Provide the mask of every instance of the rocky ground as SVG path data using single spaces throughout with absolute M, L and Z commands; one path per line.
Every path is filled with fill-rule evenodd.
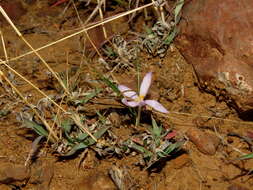
M 216 85 L 207 91 L 203 90 L 202 76 L 188 62 L 200 60 L 192 58 L 191 50 L 194 46 L 183 54 L 182 44 L 189 45 L 188 38 L 179 34 L 175 44 L 155 48 L 146 44 L 139 50 L 140 42 L 149 42 L 142 25 L 152 28 L 155 11 L 148 8 L 150 16 L 146 18 L 142 12 L 137 14 L 132 22 L 128 22 L 129 16 L 111 22 L 105 26 L 111 39 L 111 43 L 104 40 L 102 27 L 91 30 L 89 34 L 100 54 L 98 55 L 92 44 L 84 41 L 85 35 L 82 33 L 38 52 L 48 64 L 67 84 L 70 94 L 66 95 L 58 81 L 35 54 L 20 56 L 31 50 L 16 34 L 5 20 L 1 18 L 1 29 L 10 61 L 8 65 L 30 81 L 63 108 L 78 115 L 94 135 L 99 133 L 97 143 L 90 137 L 82 137 L 83 131 L 78 128 L 77 122 L 65 125 L 64 122 L 76 120 L 68 120 L 66 115 L 44 98 L 42 94 L 3 65 L 1 69 L 6 77 L 2 77 L 0 89 L 0 189 L 6 190 L 17 189 L 23 190 L 36 189 L 40 190 L 77 189 L 103 190 L 122 189 L 178 190 L 185 189 L 250 190 L 253 184 L 252 173 L 253 159 L 243 159 L 242 156 L 252 153 L 253 136 L 252 122 L 240 119 L 239 115 L 250 110 L 246 100 L 225 94 L 226 86 L 222 89 L 215 88 L 218 93 L 212 93 Z M 82 24 L 96 7 L 95 1 L 86 6 L 81 2 L 75 1 L 77 10 L 70 4 L 67 9 L 68 2 L 55 6 L 53 1 L 20 1 L 0 2 L 25 38 L 34 48 L 38 48 L 80 30 Z M 136 110 L 127 108 L 121 101 L 121 97 L 114 88 L 119 83 L 136 90 L 138 78 L 142 79 L 146 73 L 153 71 L 152 84 L 147 98 L 157 100 L 169 110 L 170 114 L 163 114 L 143 106 L 140 125 L 135 126 Z M 8 83 L 7 80 L 11 81 L 27 100 L 33 104 L 43 117 L 55 131 L 58 141 L 52 138 L 51 134 L 34 130 L 46 129 L 39 119 Z M 106 13 L 107 17 L 126 11 L 126 5 L 110 4 Z M 5 61 L 4 47 L 0 46 L 1 59 Z M 89 148 L 77 148 L 85 142 Z M 152 32 L 161 31 L 158 26 Z M 123 34 L 117 39 L 114 34 Z M 232 104 L 227 100 L 233 100 Z M 166 149 L 160 150 L 166 145 Z M 163 34 L 167 31 L 162 29 Z

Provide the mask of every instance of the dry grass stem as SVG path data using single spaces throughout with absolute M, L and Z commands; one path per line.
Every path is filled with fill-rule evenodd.
M 44 118 L 42 118 L 38 112 L 34 108 L 27 100 L 22 94 L 11 82 L 4 74 L 0 69 L 0 73 L 1 79 L 4 79 L 11 87 L 20 97 L 23 101 L 23 102 L 29 106 L 32 110 L 40 119 L 43 123 L 47 129 L 52 135 L 54 139 L 50 139 L 54 142 L 55 139 L 57 142 L 58 138 L 57 135 L 55 133 L 49 125 Z M 3 36 L 2 31 L 0 31 L 2 45 L 3 47 L 6 60 L 8 63 L 8 57 L 5 44 Z
M 66 92 L 69 93 L 66 88 L 63 82 L 52 69 L 42 57 L 31 45 L 23 36 L 17 28 L 13 23 L 4 10 L 0 5 L 0 11 L 4 17 L 13 28 L 17 34 L 26 44 L 32 51 L 34 53 L 39 57 L 42 62 L 53 75 L 58 81 Z
M 30 85 L 42 95 L 46 98 L 52 103 L 59 108 L 65 113 L 66 113 L 68 112 L 64 109 L 58 104 L 48 96 L 35 85 L 19 73 L 7 64 L 6 61 L 4 61 L 0 59 L 0 60 L 3 64 L 4 65 L 11 71 L 22 79 Z
M 100 1 L 96 7 L 92 12 L 85 22 L 84 21 L 84 25 L 88 24 L 89 21 L 95 16 L 99 9 L 102 5 L 104 2 L 104 0 Z
M 56 125 L 57 123 L 58 125 L 57 120 L 59 118 L 60 110 L 58 107 L 57 112 L 55 118 L 52 125 L 52 129 L 53 131 Z M 48 140 L 47 138 L 47 144 L 50 137 L 52 134 L 49 130 Z M 62 105 L 63 99 L 62 97 L 62 99 L 60 103 L 60 107 Z M 59 138 L 61 139 L 63 137 L 60 136 Z M 65 96 L 65 95 L 64 93 L 63 97 Z
M 156 7 L 158 6 L 154 6 L 154 8 L 157 14 L 158 20 L 160 16 L 160 12 L 158 8 Z M 157 4 L 156 3 L 155 0 L 152 0 L 153 5 Z
M 166 23 L 165 18 L 164 10 L 162 5 L 160 6 L 159 7 L 159 8 L 161 16 L 162 23 Z
M 6 61 L 8 61 L 8 57 L 6 49 L 5 42 L 4 40 L 2 31 L 0 29 L 0 33 L 2 45 L 3 48 Z
M 12 58 L 9 59 L 9 61 L 12 61 L 17 60 L 21 58 L 31 54 L 33 53 L 49 47 L 59 43 L 73 37 L 82 33 L 86 31 L 86 32 L 90 30 L 103 24 L 108 23 L 114 20 L 128 15 L 140 10 L 144 9 L 153 5 L 153 1 L 152 3 L 147 4 L 132 10 L 109 17 L 105 19 L 101 22 L 102 21 L 92 23 L 87 26 L 87 28 L 83 28 L 79 31 L 62 38 L 53 42 L 49 43 L 46 45 L 36 49 L 34 51 L 30 51 L 19 56 Z M 1 60 L 3 61 L 0 61 L 0 64 L 2 64 L 6 61 Z
M 6 61 L 4 61 L 0 59 L 0 61 L 2 61 L 5 66 L 15 74 L 25 81 L 38 91 L 38 92 L 50 101 L 56 106 L 61 109 L 65 114 L 66 112 L 66 110 L 65 110 L 54 101 L 42 91 L 31 82 L 20 74 L 15 70 L 7 64 L 8 60 L 7 52 L 6 49 L 4 40 L 3 36 L 2 31 L 0 31 L 1 39 L 3 48 Z
M 33 105 L 28 102 L 27 100 L 22 94 L 11 82 L 4 74 L 1 70 L 0 72 L 0 75 L 11 87 L 20 97 L 26 105 L 30 107 L 35 114 L 43 123 L 49 132 L 52 134 L 53 138 L 51 138 L 49 139 L 53 141 L 52 142 L 58 141 L 58 138 L 56 134 L 52 129 L 44 118 L 40 116 L 40 114 L 36 111 L 38 110 L 35 110 Z
M 91 39 L 87 31 L 84 31 L 85 36 L 89 41 L 94 49 L 95 49 L 96 53 L 100 56 L 98 57 L 102 57 L 102 56 L 98 50 L 94 43 Z M 82 27 L 85 27 L 84 24 L 81 19 L 75 4 L 73 1 L 73 0 L 72 1 L 72 3 L 76 13 L 79 21 Z M 85 43 L 85 38 L 83 39 L 84 41 L 84 45 Z
M 99 13 L 101 21 L 102 23 L 104 19 L 103 14 L 101 7 L 100 5 L 99 9 Z M 103 33 L 106 40 L 108 38 L 105 26 L 106 25 L 102 24 Z M 97 0 L 97 2 L 99 5 L 101 0 Z M 105 0 L 102 0 L 103 2 L 101 3 L 105 5 Z
M 92 138 L 96 143 L 97 141 L 97 139 L 90 133 L 88 129 L 84 126 L 83 125 L 81 121 L 81 117 L 80 119 L 79 115 L 75 114 L 72 114 L 71 117 L 75 123 L 82 131 L 87 133 L 91 138 L 92 136 Z

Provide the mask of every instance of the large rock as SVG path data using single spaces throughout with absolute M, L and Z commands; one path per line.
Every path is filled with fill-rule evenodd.
M 176 40 L 176 44 L 182 54 L 189 63 L 192 64 L 198 77 L 200 86 L 213 93 L 224 100 L 231 105 L 235 107 L 240 114 L 253 112 L 253 10 L 253 0 L 203 0 L 188 0 L 184 6 L 182 18 L 180 26 L 180 34 Z

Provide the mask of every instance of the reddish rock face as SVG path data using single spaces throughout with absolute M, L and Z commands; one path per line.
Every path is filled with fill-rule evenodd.
M 192 64 L 198 77 L 200 86 L 215 94 L 217 96 L 221 97 L 236 108 L 239 113 L 253 111 L 253 10 L 253 0 L 220 0 L 216 1 L 212 0 L 188 0 L 184 6 L 182 18 L 180 26 L 180 34 L 176 41 L 177 46 L 182 54 L 190 64 Z

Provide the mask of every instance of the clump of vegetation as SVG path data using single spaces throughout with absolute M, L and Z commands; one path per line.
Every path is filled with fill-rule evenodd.
M 34 87 L 43 97 L 37 103 L 33 104 L 29 103 L 25 97 L 15 87 L 7 77 L 4 78 L 26 104 L 22 111 L 18 116 L 18 120 L 22 122 L 24 126 L 36 132 L 38 136 L 34 141 L 32 148 L 27 159 L 26 164 L 30 162 L 36 153 L 40 143 L 46 141 L 52 148 L 52 152 L 61 157 L 66 157 L 73 156 L 90 147 L 102 157 L 110 155 L 124 156 L 134 151 L 140 153 L 143 158 L 145 167 L 149 167 L 156 162 L 172 154 L 181 148 L 184 140 L 176 138 L 172 129 L 163 129 L 162 125 L 158 125 L 152 116 L 152 122 L 148 124 L 144 132 L 133 135 L 133 129 L 130 128 L 129 138 L 122 140 L 113 131 L 114 125 L 108 117 L 112 112 L 116 112 L 119 116 L 118 120 L 122 120 L 120 128 L 127 124 L 131 126 L 133 122 L 132 118 L 135 117 L 135 126 L 137 129 L 144 124 L 141 121 L 141 107 L 147 105 L 164 114 L 168 113 L 167 109 L 155 100 L 148 100 L 144 99 L 147 94 L 151 84 L 152 72 L 146 74 L 140 86 L 138 94 L 122 84 L 121 85 L 111 79 L 108 75 L 118 69 L 123 69 L 131 67 L 133 73 L 136 67 L 139 53 L 144 49 L 153 56 L 163 56 L 171 43 L 177 34 L 177 26 L 180 19 L 180 12 L 184 2 L 181 0 L 176 3 L 174 8 L 170 14 L 174 16 L 166 16 L 163 7 L 168 6 L 166 1 L 152 1 L 149 6 L 152 6 L 157 15 L 158 21 L 153 23 L 152 27 L 146 29 L 146 34 L 135 34 L 135 39 L 115 35 L 112 40 L 107 43 L 103 46 L 103 57 L 94 45 L 100 61 L 107 70 L 112 70 L 107 74 L 101 74 L 93 68 L 90 76 L 82 77 L 82 67 L 73 73 L 70 68 L 63 73 L 58 73 L 53 70 L 40 55 L 27 41 L 11 21 L 5 16 L 8 21 L 20 37 L 32 50 L 40 59 L 45 66 L 49 69 L 51 77 L 56 79 L 55 94 L 50 95 L 43 92 L 23 76 L 19 74 L 10 68 L 7 63 L 8 59 L 3 63 L 5 66 Z M 106 2 L 98 4 L 87 21 L 88 22 L 97 11 L 102 19 L 102 7 Z M 133 13 L 129 20 L 130 23 L 134 18 L 139 5 L 145 6 L 145 1 L 141 2 L 136 2 L 136 11 L 129 10 L 129 15 Z M 126 8 L 126 3 L 122 1 L 114 1 L 109 3 L 114 9 L 115 3 L 119 6 Z M 57 6 L 62 3 L 68 1 L 58 1 L 51 6 Z M 93 103 L 101 100 L 102 103 L 98 106 Z M 106 32 L 104 27 L 103 30 L 104 35 L 106 38 Z M 108 101 L 105 97 L 110 97 L 109 104 Z M 99 25 L 104 25 L 106 20 Z M 139 69 L 137 69 L 138 75 L 140 75 Z M 144 114 L 150 117 L 150 113 Z M 138 110 L 133 109 L 137 106 Z M 88 35 L 87 31 L 83 31 Z

